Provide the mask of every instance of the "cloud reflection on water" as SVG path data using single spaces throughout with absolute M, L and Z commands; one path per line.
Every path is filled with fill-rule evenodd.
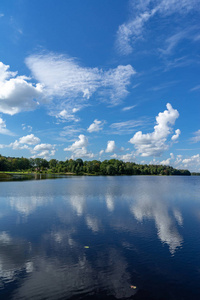
M 55 194 L 45 197 L 45 189 L 41 191 L 38 189 L 34 196 L 34 190 L 25 197 L 22 190 L 1 201 L 2 212 L 5 211 L 5 215 L 2 214 L 0 221 L 4 228 L 0 233 L 0 274 L 3 284 L 19 280 L 20 284 L 15 291 L 15 298 L 37 298 L 47 297 L 51 298 L 68 297 L 86 292 L 92 293 L 100 291 L 106 291 L 107 295 L 113 295 L 118 299 L 131 296 L 138 291 L 130 290 L 130 285 L 141 281 L 140 274 L 144 275 L 147 269 L 146 263 L 151 257 L 151 253 L 144 252 L 147 247 L 156 245 L 157 237 L 163 244 L 167 244 L 172 255 L 183 245 L 183 236 L 179 233 L 184 221 L 179 204 L 172 199 L 175 193 L 172 179 L 141 177 L 103 178 L 92 178 L 87 180 L 79 178 L 63 180 L 64 185 L 57 181 L 47 184 Z M 160 275 L 162 267 L 166 262 L 162 256 L 165 251 L 163 251 L 161 257 L 156 260 L 156 267 L 152 264 L 153 271 Z M 26 222 L 16 222 L 20 217 L 26 215 Z M 134 275 L 139 273 L 137 280 L 133 283 Z M 156 254 L 163 249 L 154 249 Z M 10 212 L 4 202 L 11 207 Z M 10 223 L 16 224 L 11 228 Z M 183 193 L 179 191 L 181 198 Z M 85 249 L 86 244 L 89 248 Z

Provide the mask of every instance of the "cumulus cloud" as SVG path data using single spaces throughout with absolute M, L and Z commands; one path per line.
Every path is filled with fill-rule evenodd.
M 75 116 L 72 109 L 71 113 L 70 110 L 63 109 L 63 110 L 57 113 L 54 112 L 50 114 L 52 115 L 59 119 L 59 120 L 67 122 L 73 121 L 78 122 L 80 119 L 76 117 Z
M 177 141 L 177 140 L 179 137 L 181 133 L 180 129 L 178 129 L 174 132 L 176 133 L 172 136 L 171 140 L 174 142 Z
M 115 153 L 109 157 L 111 157 L 119 160 L 121 160 L 125 162 L 133 162 L 134 160 L 134 163 L 136 159 L 135 154 L 134 152 L 130 152 L 132 153 L 121 154 L 117 154 Z
M 45 143 L 37 145 L 36 145 L 33 150 L 36 151 L 40 151 L 51 150 L 55 147 L 54 146 L 50 144 L 46 144 Z
M 137 150 L 137 153 L 141 155 L 142 156 L 160 156 L 164 151 L 168 149 L 169 145 L 166 142 L 168 137 L 171 133 L 172 131 L 172 127 L 175 123 L 176 119 L 180 116 L 179 115 L 178 111 L 171 106 L 168 102 L 167 107 L 168 108 L 164 112 L 160 112 L 156 118 L 156 123 L 158 124 L 154 126 L 154 131 L 150 133 L 143 134 L 142 131 L 140 131 L 136 132 L 134 136 L 131 138 L 129 142 L 133 144 Z M 180 133 L 180 130 L 175 130 L 176 134 L 174 136 L 175 141 Z
M 26 63 L 36 80 L 42 84 L 44 92 L 47 97 L 59 97 L 59 103 L 63 110 L 68 105 L 74 103 L 75 98 L 79 108 L 96 92 L 100 98 L 105 98 L 105 96 L 109 97 L 109 104 L 115 105 L 119 103 L 128 93 L 127 87 L 130 83 L 130 78 L 135 72 L 131 65 L 121 66 L 120 64 L 116 69 L 104 70 L 97 68 L 92 68 L 82 67 L 75 59 L 61 55 L 57 55 L 52 53 L 50 54 L 32 55 L 26 58 Z
M 72 158 L 77 158 L 86 157 L 90 158 L 94 157 L 94 154 L 90 152 L 87 151 L 88 141 L 87 137 L 85 135 L 81 134 L 80 134 L 77 141 L 76 141 L 70 146 L 64 149 L 64 151 L 68 151 L 72 152 Z
M 41 157 L 45 159 L 51 158 L 50 157 L 55 155 L 56 149 L 55 150 L 55 145 L 48 144 L 42 143 L 43 144 L 39 144 L 35 146 L 31 152 L 36 154 L 31 157 L 35 158 L 37 157 Z
M 14 142 L 9 144 L 10 145 L 5 145 L 5 147 L 10 147 L 14 150 L 21 150 L 25 149 L 30 151 L 32 150 L 29 146 L 25 144 L 21 144 L 19 141 L 15 140 Z
M 137 0 L 139 1 L 132 0 L 131 3 L 133 7 L 133 11 L 132 16 L 129 21 L 119 26 L 117 33 L 116 47 L 121 54 L 126 55 L 130 54 L 133 50 L 134 43 L 139 39 L 143 38 L 145 24 L 149 21 L 155 16 L 166 17 L 164 16 L 175 14 L 173 13 L 185 14 L 192 10 L 198 9 L 199 1 L 193 0 L 176 1 L 172 0 L 163 0 L 159 1 L 155 0 Z M 179 35 L 175 36 L 169 40 L 169 45 L 166 50 L 169 53 L 176 44 L 184 35 Z
M 56 150 L 55 147 L 56 145 L 47 144 L 43 143 L 39 144 L 37 143 L 40 143 L 40 139 L 33 134 L 29 134 L 31 135 L 24 136 L 13 142 L 8 145 L 0 145 L 0 148 L 11 148 L 14 150 L 27 150 L 32 154 L 33 154 L 32 158 L 40 157 L 43 158 L 47 159 L 55 155 Z M 34 146 L 34 148 L 32 147 L 30 146 Z
M 20 138 L 18 139 L 20 140 L 15 140 L 14 142 L 9 144 L 10 145 L 4 145 L 4 147 L 9 147 L 13 149 L 14 150 L 21 150 L 25 149 L 30 151 L 31 153 L 33 149 L 29 146 L 34 145 L 40 142 L 40 139 L 37 137 L 33 135 L 35 134 L 29 134 L 31 135 L 24 136 Z
M 88 140 L 86 136 L 82 134 L 79 135 L 79 140 L 75 141 L 72 145 L 64 149 L 64 151 L 73 151 L 79 148 L 86 147 L 88 146 Z
M 200 155 L 198 154 L 194 154 L 196 155 L 189 156 L 177 155 L 175 160 L 174 163 L 175 167 L 181 169 L 187 169 L 191 171 L 192 172 L 200 172 Z
M 107 143 L 107 147 L 105 151 L 106 153 L 110 153 L 114 152 L 116 148 L 115 141 L 108 141 Z
M 11 131 L 6 128 L 6 124 L 4 120 L 1 118 L 0 119 L 0 134 L 9 135 L 14 135 Z
M 100 121 L 96 119 L 95 119 L 93 123 L 91 124 L 87 130 L 87 131 L 91 133 L 92 132 L 98 132 L 102 130 L 103 129 L 103 125 L 106 123 L 104 121 Z
M 158 164 L 165 165 L 170 165 L 172 160 L 174 159 L 174 154 L 172 153 L 170 153 L 170 157 L 165 160 L 162 161 Z
M 31 135 L 24 136 L 19 139 L 19 143 L 22 144 L 35 145 L 39 143 L 40 143 L 40 139 L 33 134 L 29 134 Z
M 187 166 L 192 164 L 193 165 L 199 164 L 198 165 L 200 164 L 200 155 L 198 154 L 196 155 L 194 155 L 189 158 L 181 160 L 183 161 L 181 162 Z
M 22 111 L 28 111 L 36 109 L 38 105 L 37 99 L 42 95 L 42 88 L 40 84 L 33 85 L 32 83 L 28 82 L 29 78 L 22 76 L 17 76 L 17 72 L 13 72 L 9 71 L 10 66 L 4 64 L 0 61 L 0 112 L 7 114 L 12 115 L 16 114 Z

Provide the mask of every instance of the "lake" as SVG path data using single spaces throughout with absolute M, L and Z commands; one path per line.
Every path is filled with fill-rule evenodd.
M 0 299 L 140 299 L 179 299 L 200 299 L 200 177 L 196 176 L 112 176 L 71 176 L 55 179 L 0 182 Z

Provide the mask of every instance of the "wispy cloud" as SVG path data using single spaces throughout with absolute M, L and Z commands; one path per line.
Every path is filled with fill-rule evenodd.
M 22 124 L 22 129 L 24 130 L 28 130 L 26 131 L 31 132 L 33 128 L 32 127 L 32 126 L 24 124 Z
M 168 38 L 167 39 L 165 42 L 166 46 L 165 49 L 160 49 L 160 52 L 165 55 L 168 55 L 172 53 L 172 52 L 180 41 L 188 36 L 189 30 L 187 29 L 182 31 L 181 31 L 173 35 Z
M 62 130 L 59 135 L 62 137 L 70 137 L 70 138 L 74 136 L 77 136 L 82 130 L 81 128 L 74 126 L 76 125 L 71 125 L 69 126 L 65 126 Z
M 114 123 L 110 125 L 110 127 L 113 131 L 111 132 L 114 134 L 124 135 L 125 134 L 129 134 L 133 133 L 134 130 L 135 132 L 135 128 L 143 126 L 146 122 L 143 120 L 129 120 L 127 121 Z
M 162 17 L 171 15 L 175 13 L 182 14 L 186 14 L 192 10 L 199 9 L 199 1 L 193 0 L 176 1 L 172 0 L 164 0 L 158 1 L 154 0 L 138 1 L 132 0 L 131 3 L 134 8 L 130 20 L 119 26 L 117 33 L 116 47 L 121 54 L 126 55 L 132 53 L 135 42 L 139 39 L 143 39 L 145 24 L 155 16 L 158 15 Z M 169 53 L 175 46 L 183 36 L 183 32 L 181 35 L 180 33 L 170 38 L 169 43 L 165 53 Z
M 122 108 L 122 111 L 127 111 L 131 110 L 137 106 L 135 105 L 131 106 L 129 106 Z
M 155 86 L 149 89 L 151 91 L 156 91 L 154 92 L 164 89 L 166 89 L 173 86 L 178 83 L 177 79 L 176 81 L 172 81 L 160 84 L 161 85 Z
M 194 137 L 191 138 L 191 141 L 195 143 L 200 142 L 200 130 L 199 130 L 194 133 Z
M 128 92 L 127 88 L 131 81 L 131 77 L 136 73 L 131 65 L 125 65 L 127 66 L 120 65 L 113 69 L 105 70 L 97 68 L 82 67 L 76 59 L 52 53 L 33 55 L 26 58 L 26 63 L 31 71 L 34 78 L 42 85 L 44 94 L 44 101 L 53 101 L 54 106 L 51 112 L 51 114 L 55 113 L 57 117 L 57 114 L 64 110 L 68 111 L 69 106 L 72 111 L 69 111 L 69 115 L 75 112 L 76 108 L 79 109 L 95 94 L 97 99 L 105 100 L 106 98 L 109 105 L 117 105 L 127 96 Z
M 192 91 L 200 90 L 200 85 L 198 85 L 196 86 L 189 90 Z
M 0 134 L 8 135 L 12 136 L 15 134 L 13 133 L 9 130 L 6 128 L 6 123 L 1 117 L 0 120 Z

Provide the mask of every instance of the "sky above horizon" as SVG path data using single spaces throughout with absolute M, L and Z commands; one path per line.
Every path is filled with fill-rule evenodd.
M 200 0 L 95 0 L 50 0 L 46 1 L 2 0 L 0 7 L 0 153 L 5 156 L 34 158 L 39 157 L 49 160 L 53 158 L 61 160 L 82 158 L 84 160 L 102 160 L 114 158 L 138 163 L 165 164 L 177 168 L 200 172 L 200 37 Z

